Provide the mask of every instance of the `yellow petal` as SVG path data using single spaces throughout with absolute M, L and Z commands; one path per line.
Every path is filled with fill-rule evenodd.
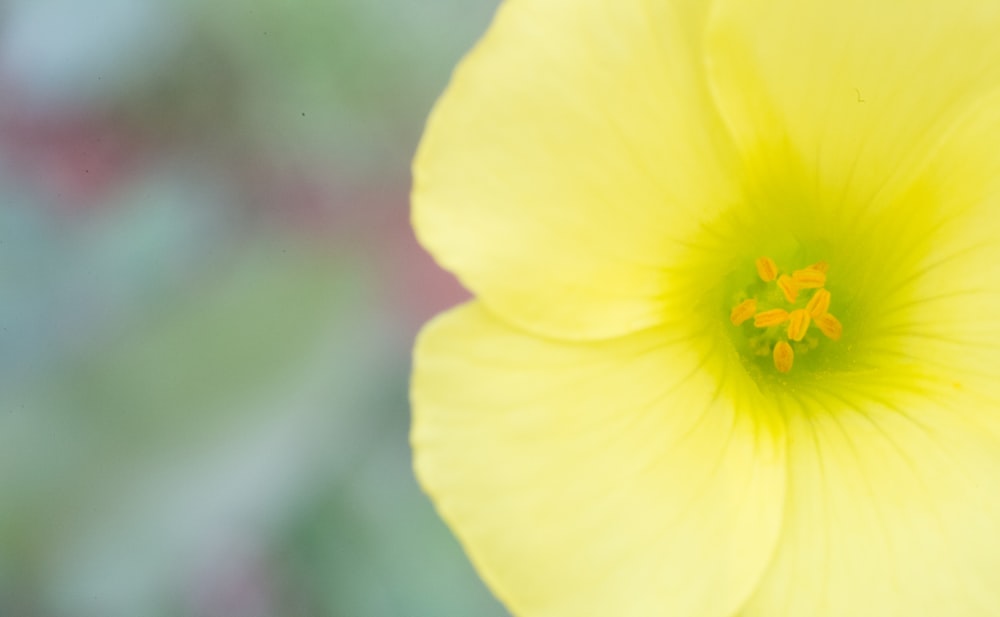
M 462 63 L 433 112 L 414 164 L 413 223 L 422 244 L 495 312 L 531 331 L 574 339 L 598 338 L 637 330 L 661 322 L 676 296 L 664 292 L 677 280 L 670 270 L 700 224 L 739 199 L 729 142 L 713 108 L 703 79 L 700 39 L 707 3 L 644 3 L 601 0 L 512 1 L 503 3 L 486 37 Z
M 941 381 L 979 390 L 983 395 L 1000 399 L 1000 268 L 994 266 L 1000 262 L 1000 149 L 1000 90 L 966 114 L 938 149 L 920 179 L 903 199 L 911 205 L 930 202 L 940 204 L 921 226 L 910 225 L 927 238 L 923 243 L 915 242 L 898 282 L 892 286 L 885 306 L 876 316 L 879 327 L 872 343 L 878 350 L 919 363 L 938 376 Z
M 804 216 L 841 221 L 842 225 L 860 225 L 857 217 L 862 210 L 873 212 L 895 201 L 925 163 L 952 125 L 1000 82 L 1000 4 L 978 0 L 951 0 L 803 2 L 799 0 L 718 0 L 709 25 L 706 45 L 712 82 L 719 107 L 762 189 L 779 208 L 793 199 Z
M 784 504 L 783 431 L 779 413 L 756 413 L 768 408 L 759 391 L 725 353 L 705 348 L 669 329 L 653 329 L 629 337 L 598 343 L 560 343 L 527 335 L 500 322 L 476 303 L 451 311 L 432 322 L 418 338 L 411 395 L 414 413 L 412 438 L 417 476 L 489 585 L 515 614 L 533 617 L 692 615 L 703 617 L 731 617 L 757 585 L 759 575 L 769 561 Z
M 739 617 L 970 616 L 994 616 L 1000 606 L 1000 450 L 995 417 L 988 430 L 975 415 L 964 412 L 976 400 L 948 390 L 928 390 L 917 374 L 876 375 L 868 381 L 841 381 L 828 392 L 817 388 L 802 398 L 788 397 L 787 408 L 801 411 L 789 414 L 789 493 L 782 539 L 770 571 Z M 891 408 L 879 402 L 882 398 L 891 400 Z

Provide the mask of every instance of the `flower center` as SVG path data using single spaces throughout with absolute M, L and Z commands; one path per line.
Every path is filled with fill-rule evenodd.
M 780 271 L 776 263 L 768 257 L 759 257 L 755 263 L 759 279 L 747 288 L 745 296 L 730 312 L 730 321 L 734 326 L 743 328 L 748 338 L 750 349 L 755 356 L 772 356 L 774 366 L 780 373 L 788 373 L 792 368 L 797 355 L 803 355 L 818 347 L 820 340 L 809 328 L 813 326 L 829 339 L 835 341 L 840 339 L 842 332 L 841 322 L 830 313 L 831 293 L 825 288 L 828 265 L 823 261 L 789 273 Z

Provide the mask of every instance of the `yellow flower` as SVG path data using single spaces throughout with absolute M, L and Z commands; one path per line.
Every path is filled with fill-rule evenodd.
M 417 343 L 412 389 L 415 472 L 490 587 L 521 617 L 895 617 L 1000 616 L 1000 120 L 1000 3 L 984 0 L 508 0 L 435 109 L 416 159 L 413 220 L 422 243 L 478 297 L 429 324 Z

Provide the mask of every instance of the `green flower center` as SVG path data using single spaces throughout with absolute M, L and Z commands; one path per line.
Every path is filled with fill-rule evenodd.
M 840 340 L 842 332 L 842 323 L 829 311 L 833 295 L 825 288 L 828 265 L 823 261 L 792 272 L 782 272 L 774 261 L 767 257 L 760 257 L 755 262 L 758 278 L 745 288 L 734 301 L 729 321 L 744 334 L 741 349 L 745 361 L 760 364 L 769 358 L 774 369 L 781 373 L 792 371 L 796 357 L 802 357 L 821 346 L 819 332 L 832 341 Z

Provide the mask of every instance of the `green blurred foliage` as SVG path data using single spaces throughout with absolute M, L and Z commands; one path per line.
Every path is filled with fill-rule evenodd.
M 253 617 L 257 616 L 492 617 L 507 614 L 482 584 L 411 475 L 407 386 L 414 308 L 384 288 L 411 275 L 412 261 L 395 230 L 405 225 L 408 166 L 426 115 L 455 63 L 485 27 L 497 3 L 492 0 L 211 0 L 162 1 L 135 23 L 106 28 L 120 34 L 88 69 L 82 51 L 100 42 L 98 35 L 70 45 L 89 25 L 65 18 L 66 0 L 30 0 L 9 5 L 8 24 L 18 24 L 17 6 L 32 13 L 28 35 L 43 37 L 24 49 L 51 49 L 44 89 L 70 98 L 13 110 L 14 129 L 0 135 L 0 282 L 0 617 Z M 127 0 L 98 0 L 87 8 L 105 25 L 130 12 Z M 104 184 L 85 182 L 95 162 L 104 164 Z M 67 64 L 59 67 L 57 50 L 65 47 Z M 155 50 L 127 50 L 155 40 Z M 44 29 L 46 14 L 61 28 Z M 121 58 L 120 75 L 107 61 Z
M 493 12 L 494 2 L 391 0 L 365 2 L 346 0 L 219 0 L 212 2 L 190 0 L 192 9 L 200 15 L 201 36 L 232 63 L 242 98 L 240 121 L 246 130 L 291 157 L 331 159 L 347 173 L 404 175 L 428 109 L 445 84 L 453 63 L 472 43 Z

